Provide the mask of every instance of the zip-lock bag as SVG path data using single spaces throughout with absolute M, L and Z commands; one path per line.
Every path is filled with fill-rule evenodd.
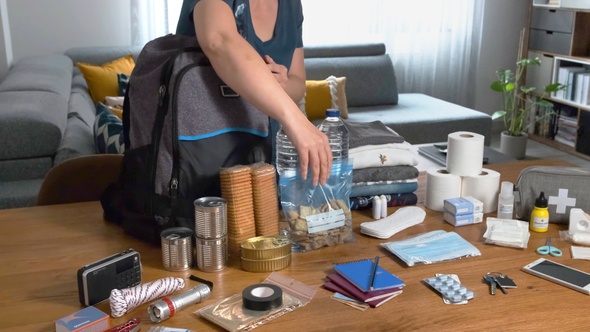
M 221 196 L 219 173 L 221 168 L 270 161 L 269 118 L 230 89 L 217 75 L 204 54 L 197 45 L 196 38 L 178 35 L 167 35 L 148 42 L 140 53 L 130 78 L 124 105 L 123 120 L 126 149 L 119 183 L 107 190 L 101 199 L 107 220 L 119 223 L 127 234 L 155 243 L 160 243 L 161 230 L 172 227 L 187 227 L 194 230 L 195 224 L 194 201 L 202 196 Z
M 569 223 L 570 210 L 573 208 L 579 208 L 585 211 L 590 211 L 590 195 L 587 193 L 590 188 L 590 169 L 575 167 L 539 166 L 531 166 L 522 170 L 515 186 L 515 218 L 528 221 L 534 207 L 535 199 L 543 192 L 548 202 L 549 222 L 556 223 Z

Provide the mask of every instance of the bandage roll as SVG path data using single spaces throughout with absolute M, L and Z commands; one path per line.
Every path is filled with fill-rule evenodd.
M 497 210 L 497 201 L 500 188 L 500 173 L 493 170 L 483 168 L 480 173 L 480 174 L 472 176 L 466 176 L 462 177 L 462 183 L 461 196 L 471 196 L 477 199 L 483 203 L 483 213 L 489 213 Z
M 444 211 L 444 200 L 461 196 L 461 190 L 462 180 L 459 175 L 451 174 L 446 169 L 432 168 L 427 171 L 426 191 L 425 206 L 429 209 L 436 211 Z
M 449 173 L 462 176 L 474 176 L 481 173 L 484 153 L 484 145 L 485 137 L 479 134 L 470 132 L 461 131 L 449 134 L 448 137 L 447 160 L 446 167 Z

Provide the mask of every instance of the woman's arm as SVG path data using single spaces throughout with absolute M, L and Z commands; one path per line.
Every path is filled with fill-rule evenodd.
M 308 169 L 311 169 L 313 185 L 319 183 L 324 184 L 330 175 L 332 156 L 327 137 L 312 124 L 299 109 L 291 97 L 286 91 L 292 89 L 289 82 L 284 90 L 263 59 L 245 39 L 238 33 L 233 15 L 229 6 L 221 0 L 200 0 L 194 8 L 194 18 L 196 35 L 200 46 L 208 57 L 213 67 L 222 80 L 243 97 L 267 115 L 277 120 L 296 148 L 300 158 L 300 170 L 302 177 L 306 178 Z M 301 69 L 297 63 L 293 69 L 296 74 L 293 86 L 297 79 L 301 80 L 301 72 L 303 68 L 303 51 L 299 50 L 294 56 L 299 57 Z M 299 93 L 303 97 L 303 92 L 294 92 L 298 88 L 293 88 L 295 98 Z
M 291 98 L 297 103 L 304 97 L 305 89 L 305 83 L 306 77 L 304 63 L 303 48 L 297 48 L 294 53 L 291 65 L 289 71 L 285 66 L 275 63 L 271 57 L 267 55 L 264 58 L 269 68 L 279 83 Z

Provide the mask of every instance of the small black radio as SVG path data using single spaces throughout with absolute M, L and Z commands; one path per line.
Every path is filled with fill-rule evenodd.
M 84 266 L 78 270 L 77 274 L 79 297 L 80 303 L 87 306 L 93 305 L 108 299 L 112 289 L 120 289 L 132 287 L 141 283 L 141 265 L 139 253 L 132 248 Z

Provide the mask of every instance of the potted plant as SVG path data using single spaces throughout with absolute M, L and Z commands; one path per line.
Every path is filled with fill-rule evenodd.
M 498 80 L 492 83 L 490 87 L 494 91 L 501 93 L 502 99 L 502 109 L 492 114 L 492 120 L 503 118 L 505 129 L 502 133 L 500 146 L 501 152 L 521 160 L 525 157 L 528 128 L 536 123 L 546 117 L 552 116 L 553 112 L 548 112 L 539 117 L 531 118 L 531 112 L 535 112 L 538 106 L 552 109 L 553 104 L 546 99 L 550 94 L 564 88 L 562 84 L 556 83 L 550 84 L 546 86 L 544 91 L 539 95 L 534 93 L 536 88 L 523 85 L 527 67 L 532 65 L 539 66 L 541 62 L 539 58 L 525 58 L 517 61 L 516 73 L 509 69 L 501 69 L 496 71 Z

